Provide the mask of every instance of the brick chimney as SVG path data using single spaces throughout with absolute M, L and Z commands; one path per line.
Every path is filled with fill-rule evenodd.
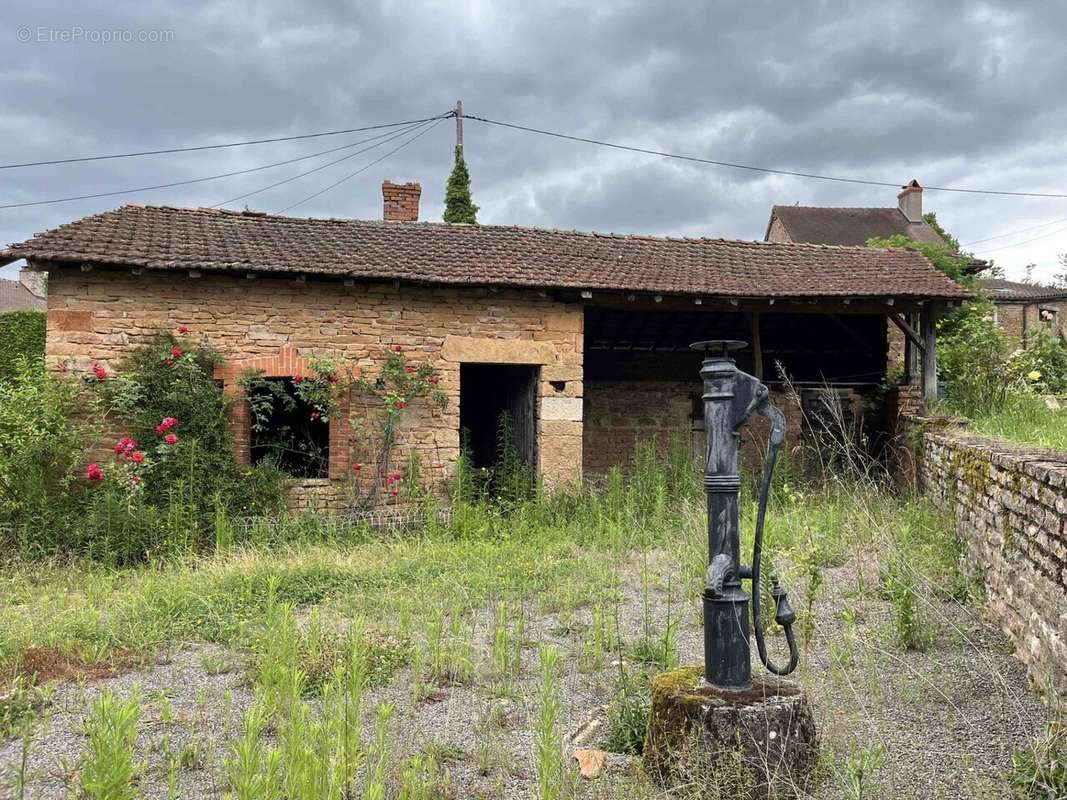
M 47 293 L 47 274 L 44 272 L 22 268 L 19 272 L 18 281 L 35 296 L 41 298 L 45 297 Z
M 917 180 L 913 179 L 902 188 L 902 190 L 898 195 L 898 207 L 910 223 L 919 223 L 923 221 L 922 212 L 922 189 Z
M 417 182 L 398 184 L 385 180 L 382 185 L 383 203 L 383 217 L 385 221 L 408 222 L 418 221 L 419 213 L 419 203 L 421 192 L 421 184 Z

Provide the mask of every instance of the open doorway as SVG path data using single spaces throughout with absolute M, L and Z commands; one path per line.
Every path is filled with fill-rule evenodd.
M 460 364 L 460 431 L 465 453 L 476 476 L 480 478 L 480 489 L 491 495 L 515 491 L 523 481 L 527 489 L 532 485 L 537 461 L 537 427 L 536 416 L 539 367 L 530 365 Z

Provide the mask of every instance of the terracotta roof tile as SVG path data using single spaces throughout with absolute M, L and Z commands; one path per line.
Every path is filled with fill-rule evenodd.
M 911 223 L 897 207 L 873 208 L 814 207 L 775 205 L 772 210 L 771 219 L 777 218 L 789 234 L 792 241 L 816 244 L 829 244 L 861 246 L 874 237 L 886 238 L 899 234 L 907 236 L 917 241 L 935 244 L 944 244 L 944 240 L 927 223 Z
M 212 210 L 129 205 L 52 229 L 0 252 L 0 258 L 126 265 L 157 269 L 191 269 L 321 274 L 362 279 L 396 279 L 425 283 L 606 290 L 745 297 L 881 296 L 963 298 L 970 294 L 913 251 L 863 248 L 569 232 L 508 226 L 480 226 L 297 218 Z
M 1016 301 L 1034 301 L 1067 299 L 1067 288 L 1056 287 L 1022 282 L 1017 282 L 999 279 L 980 279 L 978 283 L 985 295 L 995 302 Z

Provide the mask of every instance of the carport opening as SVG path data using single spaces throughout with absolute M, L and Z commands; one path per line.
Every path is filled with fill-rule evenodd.
M 479 491 L 495 496 L 531 486 L 535 475 L 537 436 L 536 412 L 539 366 L 529 365 L 460 364 L 460 433 L 464 451 Z

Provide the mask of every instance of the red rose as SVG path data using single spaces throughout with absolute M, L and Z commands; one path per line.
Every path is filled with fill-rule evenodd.
M 396 405 L 397 409 L 402 409 L 406 408 L 406 402 L 404 401 L 398 401 Z
M 401 473 L 397 472 L 394 472 L 392 476 L 393 480 L 394 480 L 398 482 L 402 479 Z
M 299 384 L 303 382 L 305 376 L 297 374 L 299 375 L 297 375 L 293 376 L 293 381 L 295 384 Z
M 145 454 L 140 451 L 134 451 L 131 455 L 131 459 L 136 463 L 142 463 L 145 458 Z
M 339 381 L 338 380 L 337 376 L 332 374 L 327 376 L 327 379 L 330 384 L 335 384 Z
M 102 481 L 104 477 L 103 469 L 95 462 L 89 464 L 87 468 L 86 475 L 87 479 L 91 481 Z
M 178 443 L 178 437 L 172 433 L 168 433 L 164 438 L 164 443 L 172 446 Z
M 164 361 L 168 367 L 173 365 L 175 363 L 173 358 L 168 358 Z
M 406 370 L 405 370 L 407 374 L 411 374 L 415 371 L 413 367 L 407 365 Z
M 440 379 L 436 376 L 432 376 L 428 378 L 428 382 L 433 385 L 437 385 Z
M 321 414 L 317 411 L 312 411 L 310 414 L 310 419 L 313 421 L 319 420 Z
M 362 469 L 362 463 L 355 463 L 352 467 L 353 471 L 358 472 Z
M 96 362 L 92 367 L 92 371 L 94 375 L 98 381 L 102 381 L 106 379 L 107 375 L 106 368 Z
M 137 448 L 137 442 L 128 436 L 125 436 L 118 440 L 114 447 L 114 452 L 121 458 L 129 455 Z
M 188 333 L 189 329 L 187 325 L 182 324 L 178 326 L 177 330 L 179 334 L 183 335 Z
M 402 352 L 402 346 L 397 344 L 394 348 L 395 352 L 400 353 Z
M 140 485 L 141 481 L 141 477 L 135 474 L 131 476 L 131 481 L 134 486 Z
M 156 426 L 155 431 L 157 434 L 162 435 L 170 429 L 178 424 L 178 419 L 171 417 L 164 417 L 160 424 Z
M 171 354 L 174 360 L 181 358 L 183 354 L 181 347 L 177 345 L 172 348 Z
M 399 491 L 394 489 L 391 493 L 392 496 L 398 496 L 399 492 Z

